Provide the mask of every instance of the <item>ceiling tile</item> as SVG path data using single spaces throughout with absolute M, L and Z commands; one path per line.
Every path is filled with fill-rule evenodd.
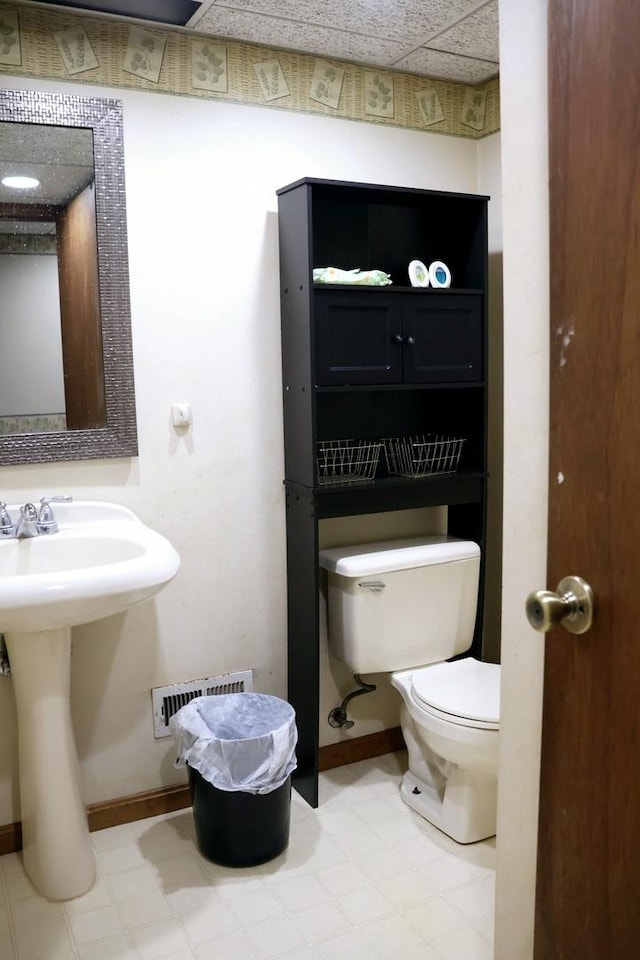
M 464 57 L 422 47 L 417 50 L 393 63 L 394 68 L 433 77 L 471 84 L 481 83 L 497 75 L 499 70 L 498 63 Z
M 51 7 L 104 10 L 141 17 L 151 22 L 161 20 L 169 8 L 196 11 L 187 23 L 187 27 L 199 34 L 370 65 L 471 84 L 479 83 L 498 75 L 498 0 L 385 0 L 275 0 L 141 0 L 45 0 Z
M 219 8 L 215 6 L 195 27 L 196 31 L 230 39 L 321 55 L 325 57 L 343 59 L 382 66 L 388 65 L 406 49 L 406 45 L 398 42 L 351 33 L 346 33 L 326 27 L 301 25 L 298 21 L 277 19 L 249 12 Z
M 402 43 L 405 48 L 424 43 L 433 33 L 442 29 L 456 20 L 478 2 L 473 0 L 423 0 L 417 5 L 414 0 L 325 0 L 321 4 L 316 0 L 296 0 L 295 4 L 288 0 L 214 0 L 213 4 L 195 24 L 195 29 L 214 33 L 222 10 L 238 10 L 253 14 L 310 24 L 339 31 L 347 31 L 382 38 L 388 38 Z
M 498 0 L 494 1 L 470 15 L 425 45 L 431 48 L 461 54 L 471 57 L 497 62 L 499 58 L 498 15 Z

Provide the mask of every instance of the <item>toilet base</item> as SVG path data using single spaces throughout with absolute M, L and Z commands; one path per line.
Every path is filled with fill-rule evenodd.
M 497 781 L 482 777 L 482 783 L 472 782 L 468 772 L 454 767 L 451 771 L 443 795 L 433 786 L 417 777 L 409 770 L 405 773 L 400 790 L 403 801 L 423 818 L 459 843 L 466 844 L 480 841 L 496 835 Z

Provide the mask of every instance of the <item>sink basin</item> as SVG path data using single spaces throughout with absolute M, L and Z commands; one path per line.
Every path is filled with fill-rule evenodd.
M 0 633 L 4 633 L 10 660 L 18 718 L 20 793 L 24 868 L 37 890 L 52 900 L 67 900 L 84 894 L 94 885 L 95 866 L 80 787 L 76 749 L 70 714 L 70 668 L 71 626 L 110 616 L 152 596 L 174 577 L 179 567 L 179 556 L 166 539 L 142 523 L 130 510 L 117 504 L 95 501 L 77 501 L 53 506 L 60 531 L 27 539 L 0 538 Z M 20 510 L 9 506 L 12 518 Z
M 114 504 L 89 501 L 55 504 L 59 532 L 21 540 L 0 538 L 0 631 L 38 631 L 72 626 L 102 618 L 122 611 L 132 604 L 150 597 L 175 575 L 179 566 L 178 554 L 166 539 L 145 525 L 127 508 Z M 20 508 L 9 508 L 13 517 Z

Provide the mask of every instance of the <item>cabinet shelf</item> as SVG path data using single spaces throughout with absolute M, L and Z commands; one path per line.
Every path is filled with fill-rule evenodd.
M 308 486 L 285 480 L 286 489 L 309 498 L 314 503 L 317 519 L 385 512 L 422 507 L 462 504 L 477 504 L 482 502 L 487 474 L 479 472 L 461 472 L 457 474 L 418 478 L 387 477 L 372 481 L 339 484 Z
M 320 621 L 319 522 L 327 519 L 447 506 L 447 533 L 481 544 L 480 602 L 472 655 L 480 656 L 487 476 L 487 197 L 472 195 L 308 178 L 278 190 L 287 537 L 288 697 L 296 711 L 298 732 L 296 789 L 314 807 L 318 801 L 318 751 L 320 722 Z M 318 483 L 318 451 L 322 444 L 366 445 L 384 438 L 407 438 L 430 435 L 465 440 L 457 472 L 418 477 L 390 475 L 387 460 L 379 460 L 375 479 L 345 483 Z M 315 264 L 385 270 L 393 283 L 383 286 L 313 283 L 312 270 Z M 417 257 L 426 264 L 438 259 L 448 264 L 455 286 L 449 288 L 411 287 L 408 281 L 408 264 Z
M 412 391 L 436 391 L 449 390 L 456 391 L 463 390 L 467 391 L 476 389 L 481 390 L 485 388 L 487 383 L 483 380 L 471 382 L 419 383 L 379 384 L 345 384 L 329 385 L 315 384 L 314 389 L 317 394 L 348 393 L 386 393 Z
M 384 286 L 360 284 L 339 283 L 335 284 L 321 283 L 313 283 L 313 291 L 325 290 L 342 292 L 347 291 L 356 295 L 363 292 L 375 292 L 395 294 L 407 294 L 426 297 L 443 294 L 448 295 L 459 295 L 484 296 L 484 290 L 478 288 L 454 287 L 445 288 L 417 287 L 394 284 Z

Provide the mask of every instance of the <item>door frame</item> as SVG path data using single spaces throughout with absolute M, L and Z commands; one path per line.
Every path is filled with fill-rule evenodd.
M 546 587 L 548 474 L 549 320 L 549 273 L 547 155 L 548 129 L 547 92 L 547 0 L 500 0 L 500 44 L 504 303 L 504 407 L 502 642 L 501 750 L 499 776 L 495 952 L 495 960 L 531 960 L 533 949 L 544 646 L 543 638 L 528 627 L 524 614 L 524 599 L 531 590 Z

